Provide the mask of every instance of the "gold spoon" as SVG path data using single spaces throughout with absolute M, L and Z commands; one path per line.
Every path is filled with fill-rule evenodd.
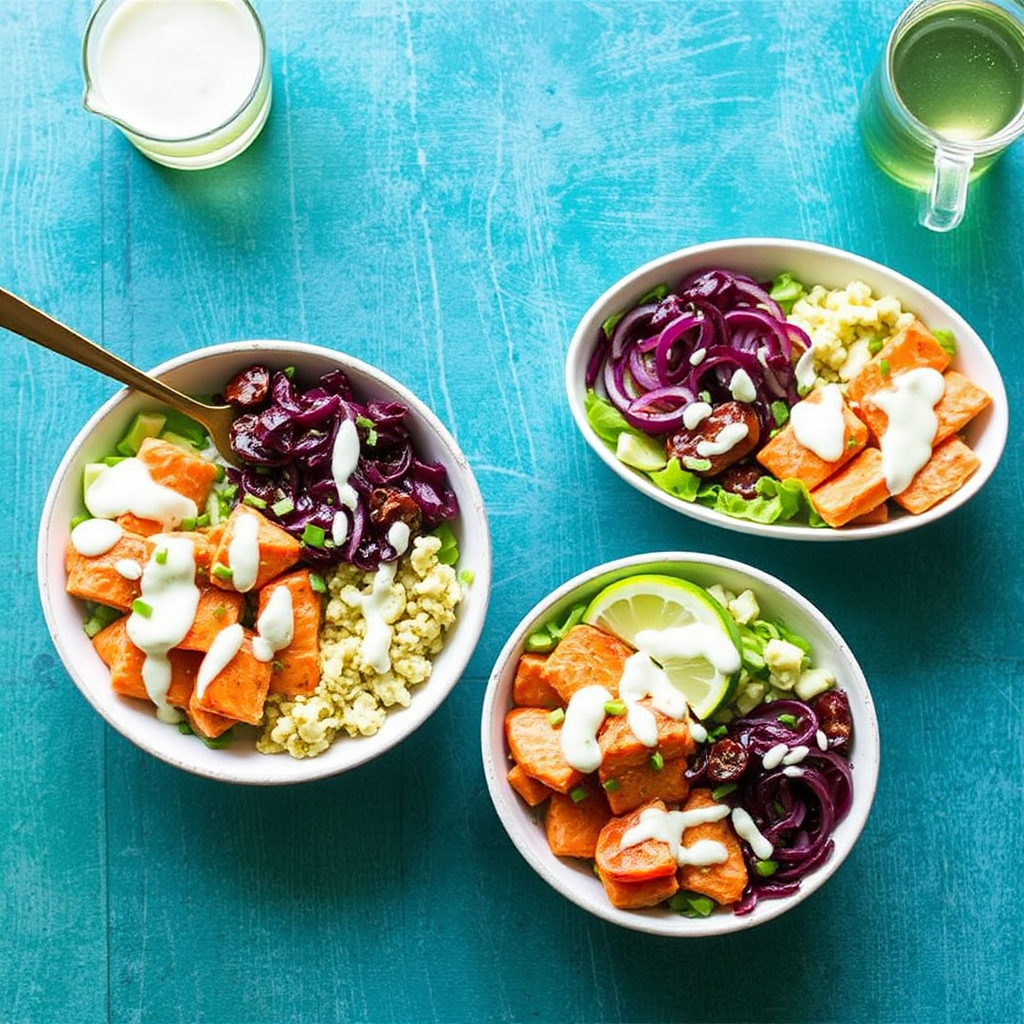
M 209 405 L 195 400 L 140 370 L 82 336 L 18 297 L 0 288 L 0 326 L 27 339 L 137 390 L 188 416 L 206 428 L 212 442 L 222 457 L 232 465 L 238 465 L 240 459 L 233 453 L 230 443 L 230 426 L 237 413 L 230 405 Z

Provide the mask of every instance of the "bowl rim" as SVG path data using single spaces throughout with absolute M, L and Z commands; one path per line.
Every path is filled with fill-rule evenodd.
M 601 919 L 635 931 L 675 938 L 701 938 L 744 931 L 781 916 L 822 887 L 837 872 L 855 847 L 870 815 L 879 779 L 881 742 L 877 715 L 868 683 L 855 655 L 829 618 L 807 598 L 772 574 L 736 559 L 698 551 L 664 551 L 636 554 L 608 561 L 580 572 L 534 604 L 515 627 L 495 661 L 485 691 L 481 719 L 481 755 L 490 800 L 508 836 L 525 861 L 552 888 L 570 902 Z M 759 902 L 752 913 L 740 916 L 724 912 L 698 919 L 648 910 L 624 910 L 613 907 L 599 888 L 589 887 L 586 893 L 562 884 L 563 860 L 542 848 L 539 854 L 527 838 L 543 825 L 529 819 L 530 812 L 512 790 L 502 769 L 507 763 L 503 728 L 498 752 L 495 741 L 502 679 L 508 674 L 510 700 L 511 666 L 525 650 L 524 637 L 557 606 L 583 587 L 594 587 L 647 570 L 661 571 L 665 565 L 681 568 L 693 564 L 733 572 L 750 579 L 755 587 L 767 588 L 811 618 L 833 646 L 836 656 L 842 660 L 847 680 L 855 685 L 858 711 L 863 719 L 857 731 L 854 797 L 849 813 L 840 825 L 847 840 L 842 849 L 837 845 L 828 861 L 802 881 L 799 891 L 792 896 Z M 501 719 L 511 704 L 507 699 L 500 709 Z
M 754 236 L 729 238 L 698 243 L 652 258 L 615 281 L 586 309 L 573 332 L 566 355 L 564 381 L 572 418 L 585 442 L 618 477 L 644 495 L 673 510 L 707 524 L 742 533 L 779 540 L 842 542 L 889 537 L 925 526 L 959 509 L 979 492 L 997 468 L 1007 441 L 1009 426 L 1008 401 L 1003 378 L 988 347 L 966 319 L 935 293 L 902 273 L 855 252 L 817 242 L 779 237 Z M 763 524 L 727 516 L 713 509 L 674 497 L 656 486 L 646 475 L 620 462 L 588 425 L 584 407 L 586 366 L 595 331 L 607 316 L 624 308 L 623 294 L 633 292 L 633 301 L 660 280 L 670 275 L 665 270 L 680 262 L 715 258 L 726 253 L 721 262 L 728 265 L 729 254 L 748 257 L 788 248 L 807 257 L 852 261 L 863 275 L 884 278 L 897 290 L 904 308 L 914 309 L 915 302 L 936 306 L 953 330 L 960 347 L 966 337 L 972 358 L 984 363 L 990 376 L 985 385 L 993 401 L 980 415 L 986 418 L 984 431 L 991 454 L 957 492 L 919 515 L 898 515 L 881 524 L 824 528 L 792 523 Z
M 68 596 L 62 587 L 51 586 L 49 570 L 55 557 L 50 532 L 56 504 L 67 486 L 72 486 L 79 454 L 99 425 L 140 392 L 126 386 L 118 390 L 89 417 L 70 443 L 53 474 L 40 513 L 36 554 L 36 566 L 39 595 L 48 632 L 64 668 L 81 694 L 106 723 L 141 750 L 174 767 L 215 781 L 254 786 L 289 785 L 331 777 L 360 766 L 392 749 L 418 729 L 440 707 L 463 676 L 482 634 L 490 598 L 493 557 L 488 517 L 479 484 L 461 447 L 430 407 L 411 390 L 384 371 L 348 353 L 320 345 L 281 339 L 252 339 L 219 343 L 191 350 L 161 362 L 148 372 L 162 378 L 205 360 L 280 353 L 313 358 L 374 381 L 404 403 L 426 431 L 434 433 L 446 456 L 446 470 L 458 473 L 460 496 L 460 521 L 474 534 L 479 551 L 474 552 L 472 587 L 464 597 L 456 623 L 463 646 L 461 656 L 451 663 L 449 677 L 437 680 L 433 674 L 414 695 L 409 707 L 391 707 L 382 729 L 370 736 L 339 736 L 337 742 L 343 754 L 329 757 L 334 746 L 318 756 L 296 759 L 287 754 L 266 755 L 246 750 L 236 758 L 212 759 L 212 765 L 193 762 L 134 732 L 125 721 L 130 707 L 117 714 L 84 678 L 64 638 L 64 625 L 57 614 L 56 599 Z M 391 721 L 399 723 L 388 730 Z

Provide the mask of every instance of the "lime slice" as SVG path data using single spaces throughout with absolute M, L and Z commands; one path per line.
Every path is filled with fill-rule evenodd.
M 704 720 L 732 699 L 739 678 L 740 658 L 740 639 L 736 625 L 725 609 L 704 588 L 680 578 L 655 574 L 641 574 L 610 584 L 594 598 L 584 613 L 583 621 L 613 634 L 635 647 L 645 649 L 659 663 L 671 682 L 682 692 L 695 717 Z M 676 635 L 671 631 L 695 625 L 700 628 Z M 673 649 L 675 639 L 685 636 L 691 641 Z

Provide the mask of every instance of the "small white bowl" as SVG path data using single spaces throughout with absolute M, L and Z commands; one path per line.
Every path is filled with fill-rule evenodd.
M 295 759 L 286 753 L 265 756 L 240 739 L 224 749 L 210 749 L 202 741 L 158 720 L 152 707 L 112 692 L 108 672 L 83 630 L 83 604 L 66 593 L 64 560 L 72 517 L 81 511 L 83 467 L 111 453 L 137 412 L 159 406 L 153 400 L 126 388 L 104 404 L 81 430 L 57 469 L 42 511 L 37 557 L 40 596 L 49 631 L 67 672 L 92 706 L 115 729 L 149 754 L 186 771 L 227 782 L 263 785 L 296 783 L 338 774 L 378 757 L 410 735 L 441 705 L 462 674 L 478 642 L 486 614 L 491 582 L 491 541 L 482 496 L 468 462 L 451 435 L 429 408 L 405 387 L 366 363 L 326 348 L 286 341 L 243 341 L 204 348 L 167 361 L 152 372 L 186 394 L 209 394 L 221 389 L 234 374 L 260 361 L 278 368 L 295 366 L 298 378 L 311 386 L 322 373 L 341 368 L 348 376 L 358 398 L 401 401 L 409 408 L 408 423 L 421 459 L 443 463 L 460 506 L 460 515 L 452 525 L 460 550 L 460 566 L 475 573 L 442 651 L 435 657 L 431 677 L 413 692 L 410 707 L 390 709 L 383 727 L 373 736 L 353 738 L 341 734 L 327 751 L 313 758 Z
M 519 623 L 495 662 L 484 699 L 481 738 L 485 775 L 492 802 L 512 842 L 534 870 L 559 893 L 593 915 L 631 930 L 676 937 L 703 937 L 746 930 L 785 913 L 823 886 L 850 854 L 866 822 L 874 798 L 879 770 L 879 731 L 873 703 L 864 675 L 850 649 L 829 620 L 805 598 L 781 581 L 753 567 L 722 557 L 697 553 L 665 552 L 636 555 L 597 566 L 571 579 L 538 603 Z M 705 918 L 689 918 L 663 907 L 638 910 L 617 909 L 609 902 L 600 881 L 587 863 L 553 856 L 547 844 L 542 815 L 528 807 L 508 783 L 509 758 L 504 729 L 505 716 L 512 706 L 512 685 L 518 661 L 525 650 L 525 638 L 546 622 L 561 619 L 573 605 L 593 597 L 609 583 L 640 573 L 662 573 L 682 577 L 707 588 L 716 583 L 737 594 L 748 588 L 755 593 L 765 618 L 783 621 L 812 645 L 814 664 L 832 670 L 839 688 L 848 694 L 853 722 L 851 753 L 853 794 L 851 810 L 833 832 L 834 849 L 829 861 L 803 879 L 799 891 L 789 897 L 760 901 L 748 915 L 736 915 L 723 907 Z
M 957 312 L 927 289 L 891 269 L 855 254 L 814 243 L 776 238 L 742 238 L 695 245 L 653 260 L 624 276 L 597 299 L 584 315 L 574 333 L 567 354 L 565 378 L 571 412 L 581 434 L 603 462 L 632 487 L 665 506 L 709 524 L 764 537 L 821 541 L 858 540 L 890 536 L 931 523 L 963 506 L 983 487 L 997 466 L 1006 443 L 1008 428 L 1008 402 L 1001 375 L 983 340 Z M 613 314 L 631 308 L 650 289 L 663 282 L 673 287 L 692 272 L 717 266 L 767 281 L 787 270 L 805 284 L 841 288 L 859 280 L 870 286 L 876 297 L 893 295 L 931 329 L 951 330 L 959 348 L 952 365 L 988 392 L 993 401 L 965 428 L 964 438 L 982 461 L 978 469 L 957 492 L 920 515 L 897 513 L 883 524 L 820 528 L 788 522 L 763 524 L 732 517 L 698 504 L 684 501 L 658 488 L 646 474 L 622 463 L 588 425 L 585 410 L 587 365 L 604 321 Z

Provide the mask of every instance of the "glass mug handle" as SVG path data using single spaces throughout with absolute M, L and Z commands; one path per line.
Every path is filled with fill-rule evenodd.
M 969 178 L 975 156 L 968 150 L 944 147 L 940 145 L 934 154 L 934 173 L 930 193 L 923 193 L 919 223 L 932 231 L 943 232 L 955 228 L 961 221 L 965 211 Z

